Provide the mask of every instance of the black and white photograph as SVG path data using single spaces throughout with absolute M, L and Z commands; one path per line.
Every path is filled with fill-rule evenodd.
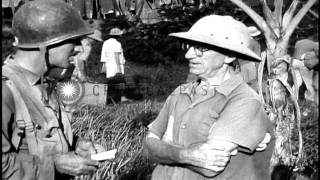
M 319 0 L 2 0 L 2 180 L 314 180 L 318 180 L 319 141 L 318 80 L 319 64 Z

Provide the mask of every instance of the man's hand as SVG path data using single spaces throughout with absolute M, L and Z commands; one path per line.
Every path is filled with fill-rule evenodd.
M 77 155 L 73 152 L 70 152 L 62 154 L 58 154 L 54 156 L 54 160 L 55 166 L 57 171 L 63 174 L 66 174 L 74 176 L 91 174 L 95 172 L 96 172 L 97 168 L 98 168 L 99 164 L 98 162 L 90 159 L 87 159 Z
M 181 151 L 181 158 L 184 159 L 185 163 L 204 168 L 212 170 L 218 172 L 223 170 L 226 166 L 230 159 L 231 154 L 228 152 L 226 152 L 224 147 L 223 146 L 219 146 L 207 143 L 196 143 L 198 144 L 193 144 L 191 145 L 187 148 Z
M 266 149 L 267 145 L 271 140 L 271 135 L 268 133 L 267 132 L 263 140 L 258 146 L 256 149 L 256 151 L 262 151 Z
M 75 153 L 80 156 L 86 158 L 90 159 L 91 155 L 94 154 L 100 153 L 106 151 L 103 146 L 100 145 L 92 142 L 93 141 L 83 139 L 82 140 L 78 140 L 77 145 L 76 143 L 76 148 Z

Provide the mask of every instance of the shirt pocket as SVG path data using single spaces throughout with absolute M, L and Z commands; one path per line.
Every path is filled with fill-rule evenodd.
M 211 132 L 212 129 L 216 122 L 219 117 L 219 114 L 214 110 L 210 109 L 202 118 L 201 123 L 199 124 L 200 126 L 198 130 L 199 138 L 202 140 L 206 140 Z

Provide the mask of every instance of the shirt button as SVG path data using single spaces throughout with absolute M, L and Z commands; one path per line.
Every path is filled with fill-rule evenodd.
M 186 125 L 184 124 L 180 127 L 183 129 L 187 128 L 186 127 Z

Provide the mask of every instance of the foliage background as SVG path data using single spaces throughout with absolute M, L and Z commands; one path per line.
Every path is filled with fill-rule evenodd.
M 112 103 L 104 107 L 83 106 L 74 113 L 72 124 L 76 136 L 89 138 L 103 145 L 108 149 L 118 148 L 117 157 L 112 161 L 101 163 L 101 169 L 92 177 L 78 177 L 82 179 L 143 179 L 149 179 L 154 165 L 142 156 L 142 140 L 145 135 L 148 124 L 155 118 L 167 96 L 180 84 L 185 82 L 188 74 L 188 65 L 184 58 L 185 51 L 180 42 L 167 35 L 172 32 L 187 31 L 195 21 L 204 16 L 210 14 L 231 15 L 241 20 L 248 25 L 254 25 L 250 18 L 236 6 L 227 1 L 218 1 L 215 5 L 205 9 L 176 7 L 176 9 L 164 8 L 159 11 L 164 21 L 153 25 L 146 25 L 139 22 L 128 22 L 125 17 L 108 17 L 104 20 L 99 20 L 100 28 L 103 34 L 103 39 L 107 39 L 110 28 L 117 26 L 127 31 L 120 39 L 127 62 L 125 67 L 127 83 L 125 89 L 126 96 L 135 101 L 126 104 Z M 305 160 L 305 171 L 299 173 L 309 177 L 318 166 L 318 116 L 317 107 L 310 107 L 314 111 L 302 119 L 302 131 L 304 140 Z M 307 14 L 294 32 L 290 42 L 289 53 L 293 53 L 295 42 L 319 31 L 317 19 Z M 92 53 L 87 64 L 87 73 L 91 81 L 106 83 L 105 75 L 100 73 L 101 66 L 100 57 L 102 43 L 94 43 Z M 9 54 L 15 51 L 11 44 L 13 39 L 11 33 L 2 28 L 2 61 Z M 119 97 L 117 87 L 111 88 L 115 93 L 110 92 L 115 100 Z M 259 41 L 264 49 L 264 39 L 260 36 Z M 260 13 L 259 7 L 253 7 Z M 11 26 L 7 22 L 4 27 Z M 318 4 L 314 9 L 318 10 Z M 310 106 L 307 102 L 304 106 Z M 293 141 L 297 142 L 296 136 Z M 296 142 L 295 148 L 299 147 Z

